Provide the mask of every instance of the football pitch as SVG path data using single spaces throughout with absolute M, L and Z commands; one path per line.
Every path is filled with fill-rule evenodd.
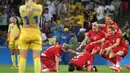
M 11 65 L 0 65 L 0 73 L 18 73 L 18 69 L 13 69 L 11 68 Z M 98 72 L 95 73 L 113 73 L 110 71 L 109 66 L 96 66 L 98 68 Z M 85 72 L 68 72 L 68 66 L 67 65 L 60 65 L 60 72 L 57 73 L 85 73 Z M 25 73 L 34 73 L 34 70 L 33 70 L 34 68 L 33 68 L 33 65 L 27 65 L 27 67 L 26 67 L 26 72 Z M 117 72 L 117 73 L 130 73 L 130 70 L 126 69 L 125 66 L 122 66 L 123 70 L 121 72 Z M 49 73 L 49 72 L 42 72 L 42 73 Z M 87 72 L 87 73 L 93 73 L 93 72 Z M 53 73 L 56 73 L 56 72 L 53 72 Z M 52 72 L 51 72 L 52 73 Z

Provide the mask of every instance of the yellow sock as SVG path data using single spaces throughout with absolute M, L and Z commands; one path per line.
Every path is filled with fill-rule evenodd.
M 41 67 L 40 58 L 35 58 L 34 61 L 34 67 L 35 73 L 41 73 Z
M 19 66 L 19 63 L 20 57 L 21 56 L 17 55 L 17 66 Z
M 24 73 L 25 72 L 26 60 L 25 58 L 20 58 L 19 65 L 19 73 Z
M 16 60 L 15 55 L 11 55 L 12 62 L 13 66 L 16 66 Z

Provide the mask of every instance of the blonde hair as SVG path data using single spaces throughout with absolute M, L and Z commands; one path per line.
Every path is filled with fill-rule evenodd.
M 26 0 L 25 4 L 26 6 L 26 12 L 28 17 L 30 17 L 32 14 L 32 7 L 33 9 L 32 4 L 34 3 L 33 0 Z
M 95 22 L 91 24 L 93 25 L 91 26 L 95 26 L 98 27 L 98 26 L 97 22 Z

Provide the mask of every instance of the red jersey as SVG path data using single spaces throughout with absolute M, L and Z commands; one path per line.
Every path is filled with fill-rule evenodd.
M 89 60 L 90 60 L 91 54 L 86 51 L 81 54 L 72 58 L 70 61 L 70 63 L 73 63 L 74 64 L 81 69 L 82 69 L 84 65 L 86 65 Z
M 89 31 L 87 36 L 90 38 L 90 42 L 93 42 L 101 39 L 105 37 L 105 35 L 104 31 L 100 30 L 97 30 L 99 31 L 95 33 L 93 30 L 91 30 Z
M 115 31 L 119 31 L 119 27 L 118 26 L 114 21 L 113 24 L 110 24 L 106 23 L 104 29 L 103 29 L 105 33 L 108 33 L 108 30 L 109 26 L 113 25 L 112 26 L 117 30 Z
M 63 46 L 61 45 L 55 45 L 50 47 L 45 51 L 42 53 L 44 54 L 49 58 L 54 59 L 55 62 L 55 55 L 59 56 L 57 57 L 61 56 L 62 52 L 61 47 Z
M 116 31 L 114 36 L 107 35 L 105 38 L 107 42 L 108 40 L 110 44 L 111 42 L 111 45 L 115 44 L 117 39 L 120 38 L 121 39 L 120 42 L 119 46 L 121 46 L 128 47 L 124 39 L 121 34 L 122 33 L 117 32 Z

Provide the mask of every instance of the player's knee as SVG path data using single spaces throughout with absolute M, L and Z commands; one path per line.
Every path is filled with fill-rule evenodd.
M 14 55 L 14 50 L 11 50 L 11 55 Z
M 115 57 L 111 54 L 110 53 L 109 58 L 113 58 Z
M 75 65 L 71 63 L 70 62 L 68 70 L 69 72 L 73 72 L 75 69 Z

